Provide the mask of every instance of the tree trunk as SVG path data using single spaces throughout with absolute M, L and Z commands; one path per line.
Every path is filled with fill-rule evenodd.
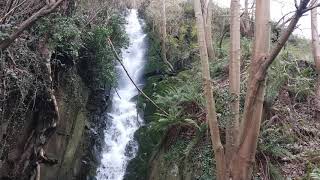
M 206 43 L 208 55 L 210 61 L 213 61 L 215 57 L 214 46 L 213 47 L 212 30 L 212 18 L 213 14 L 212 7 L 212 0 L 207 0 L 205 6 L 203 14 L 205 23 L 205 29 L 206 39 Z
M 269 0 L 256 0 L 256 20 L 255 39 L 253 57 L 251 64 L 251 70 L 249 80 L 248 90 L 246 98 L 245 108 L 243 121 L 241 123 L 241 127 L 240 144 L 237 152 L 237 156 L 234 158 L 232 166 L 232 172 L 233 180 L 245 180 L 250 179 L 252 168 L 254 161 L 255 154 L 259 132 L 261 119 L 262 106 L 264 98 L 263 94 L 265 83 L 265 79 L 268 69 L 279 53 L 287 41 L 303 14 L 308 11 L 308 5 L 311 0 L 301 0 L 296 12 L 290 22 L 285 31 L 283 31 L 277 43 L 268 55 L 270 30 L 269 23 L 269 16 L 270 4 Z
M 251 63 L 250 75 L 248 83 L 248 90 L 246 98 L 245 110 L 244 115 L 244 120 L 242 120 L 240 145 L 233 165 L 232 174 L 234 180 L 246 180 L 251 179 L 252 167 L 254 162 L 261 121 L 263 107 L 265 84 L 265 75 L 261 68 L 261 64 L 263 64 L 267 57 L 269 52 L 270 43 L 270 26 L 269 22 L 270 18 L 270 0 L 257 0 L 256 3 L 255 41 L 254 42 L 253 57 Z
M 315 115 L 316 119 L 320 119 L 320 42 L 318 30 L 317 15 L 317 8 L 315 8 L 311 10 L 311 22 L 312 40 L 312 50 L 316 67 L 316 71 L 318 76 L 317 78 L 315 94 L 315 99 L 316 107 L 315 105 L 316 110 Z M 318 2 L 318 0 L 313 0 L 311 4 L 317 4 Z
M 137 8 L 136 1 L 137 0 L 133 0 L 132 2 L 133 4 L 132 6 L 135 10 Z
M 249 6 L 248 0 L 245 0 L 245 7 L 243 16 L 244 18 L 244 32 L 248 37 L 250 34 L 250 23 L 249 12 L 248 7 L 249 9 L 248 5 Z
M 52 53 L 49 49 L 48 34 L 45 34 L 44 38 L 41 40 L 40 41 L 38 47 L 40 53 L 43 59 L 44 76 L 44 80 L 47 88 L 46 90 L 50 98 L 49 102 L 51 103 L 50 105 L 52 106 L 53 116 L 52 120 L 49 125 L 53 127 L 56 126 L 58 122 L 59 123 L 60 118 L 59 114 L 59 110 L 57 101 L 56 97 L 54 93 L 53 79 L 52 76 L 51 59 Z
M 160 24 L 162 24 L 160 28 L 161 29 L 162 39 L 162 45 L 161 43 L 162 49 L 162 56 L 163 62 L 165 62 L 172 72 L 174 70 L 173 66 L 171 64 L 167 59 L 166 52 L 167 34 L 166 27 L 167 27 L 166 24 L 166 0 L 162 0 L 162 6 L 161 11 L 162 21 L 161 19 L 162 23 Z
M 215 107 L 215 103 L 213 95 L 213 91 L 210 76 L 209 68 L 208 55 L 206 43 L 206 38 L 204 22 L 203 15 L 201 7 L 200 0 L 194 0 L 194 5 L 196 20 L 197 32 L 198 40 L 200 51 L 201 64 L 201 68 L 203 79 L 203 83 L 204 93 L 206 101 L 206 108 L 207 116 L 206 116 L 210 131 L 211 139 L 215 155 L 216 165 L 216 172 L 218 180 L 226 180 L 226 170 L 224 150 L 220 138 L 219 130 L 216 113 Z
M 231 106 L 231 115 L 230 122 L 227 123 L 226 132 L 226 163 L 228 168 L 230 164 L 233 156 L 234 155 L 239 144 L 239 107 L 240 85 L 240 28 L 240 4 L 239 0 L 231 0 L 231 17 L 230 32 L 231 40 L 230 51 L 229 74 L 230 90 L 230 94 L 232 99 Z

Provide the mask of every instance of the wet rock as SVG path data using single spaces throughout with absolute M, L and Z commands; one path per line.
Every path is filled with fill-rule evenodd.
M 88 102 L 86 106 L 89 111 L 93 112 L 97 112 L 101 114 L 102 113 L 107 109 L 109 103 L 110 93 L 110 88 L 102 89 L 104 88 L 100 88 L 98 89 L 92 90 L 92 91 L 89 96 Z
M 125 156 L 131 158 L 133 158 L 136 153 L 137 145 L 137 143 L 133 140 L 131 140 L 127 145 L 125 151 Z

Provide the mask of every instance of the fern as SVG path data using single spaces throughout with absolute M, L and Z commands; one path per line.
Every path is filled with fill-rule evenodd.
M 207 124 L 205 123 L 199 126 L 197 125 L 199 128 L 196 135 L 187 146 L 184 151 L 184 154 L 186 158 L 188 158 L 190 154 L 193 149 L 198 143 L 201 139 L 201 138 L 206 131 L 207 129 Z
M 282 132 L 282 129 L 280 128 L 268 127 L 270 128 L 264 127 L 263 127 L 261 131 L 261 136 L 258 147 L 259 152 L 261 152 L 268 155 L 273 157 L 274 158 L 278 158 L 291 157 L 293 156 L 291 152 L 287 149 L 286 144 L 290 139 L 288 135 Z
M 284 180 L 284 178 L 281 174 L 281 172 L 278 167 L 273 164 L 270 162 L 268 162 L 269 173 L 270 179 L 277 180 Z
M 157 131 L 161 131 L 172 125 L 179 124 L 188 124 L 194 127 L 200 131 L 201 128 L 200 127 L 197 123 L 197 122 L 191 119 L 181 117 L 182 112 L 183 111 L 176 108 L 171 108 L 168 113 L 169 113 L 168 115 L 160 113 L 155 113 L 157 120 L 152 122 L 151 125 L 151 130 Z
M 312 180 L 320 180 L 320 169 L 319 168 L 315 168 L 317 169 L 314 169 L 312 173 L 310 173 L 310 178 L 311 176 Z

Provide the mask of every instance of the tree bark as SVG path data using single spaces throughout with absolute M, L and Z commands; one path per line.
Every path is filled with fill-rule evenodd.
M 162 45 L 161 43 L 162 49 L 162 56 L 163 62 L 165 62 L 172 72 L 174 70 L 173 66 L 171 64 L 167 59 L 166 52 L 167 34 L 166 27 L 167 27 L 166 24 L 166 0 L 162 0 L 162 6 L 161 11 L 162 21 L 161 19 L 162 23 L 160 24 L 162 24 L 160 28 L 161 29 L 162 39 Z
M 318 30 L 317 15 L 317 8 L 315 8 L 311 10 L 311 22 L 312 40 L 312 50 L 316 67 L 316 71 L 318 76 L 317 79 L 315 93 L 315 105 L 316 103 L 315 109 L 316 107 L 315 114 L 316 112 L 315 117 L 316 119 L 320 119 L 320 42 Z M 317 4 L 318 2 L 318 0 L 313 0 L 311 4 Z
M 305 12 L 307 12 L 309 8 L 307 6 L 310 0 L 302 0 L 288 26 L 286 30 L 283 31 L 277 43 L 268 55 L 266 51 L 268 49 L 269 39 L 267 36 L 269 36 L 269 24 L 268 20 L 269 12 L 269 0 L 256 0 L 256 20 L 255 39 L 253 57 L 251 65 L 251 70 L 249 80 L 248 91 L 246 97 L 245 109 L 241 126 L 240 144 L 237 152 L 237 156 L 234 158 L 232 166 L 232 174 L 233 180 L 245 180 L 250 179 L 252 169 L 252 165 L 254 162 L 255 153 L 257 145 L 261 120 L 262 105 L 264 100 L 263 93 L 267 71 L 270 66 L 280 52 L 295 28 L 299 20 Z
M 239 144 L 239 106 L 240 100 L 239 102 L 240 90 L 240 33 L 240 4 L 239 0 L 231 0 L 231 15 L 230 34 L 231 38 L 230 51 L 229 74 L 230 90 L 230 94 L 232 99 L 231 106 L 231 115 L 230 120 L 227 124 L 226 131 L 226 163 L 228 168 Z
M 204 94 L 206 101 L 206 108 L 207 116 L 206 116 L 209 127 L 211 138 L 212 143 L 215 155 L 216 165 L 216 174 L 218 180 L 226 180 L 226 169 L 225 160 L 224 149 L 221 142 L 215 107 L 215 103 L 213 95 L 213 91 L 211 82 L 210 77 L 208 57 L 206 42 L 206 36 L 203 15 L 201 7 L 200 0 L 194 0 L 194 5 L 196 21 L 198 41 L 199 45 L 201 62 L 201 69 L 203 78 L 203 82 Z
M 208 55 L 210 61 L 213 61 L 215 57 L 214 46 L 213 47 L 212 29 L 212 18 L 213 14 L 212 7 L 212 0 L 207 0 L 205 4 L 204 13 L 203 11 L 204 16 L 205 26 L 206 39 L 206 43 Z
M 254 42 L 253 57 L 251 62 L 250 75 L 248 83 L 249 84 L 246 98 L 246 102 L 244 115 L 244 119 L 242 125 L 242 130 L 241 143 L 238 150 L 232 174 L 233 178 L 239 180 L 246 180 L 251 179 L 252 168 L 253 162 L 254 164 L 256 150 L 260 127 L 263 107 L 265 84 L 265 75 L 260 77 L 256 76 L 257 73 L 261 73 L 260 65 L 264 62 L 269 52 L 270 43 L 270 26 L 269 22 L 270 18 L 270 0 L 257 0 L 256 3 L 255 41 Z M 255 97 L 251 104 L 248 104 L 250 98 L 251 100 L 253 95 Z M 257 81 L 259 85 L 255 83 Z
M 250 22 L 249 13 L 249 9 L 248 11 L 249 5 L 248 0 L 245 0 L 245 7 L 243 16 L 244 18 L 244 32 L 248 37 L 250 34 Z
M 17 30 L 12 33 L 9 37 L 1 41 L 0 42 L 0 50 L 3 50 L 7 48 L 15 39 L 19 37 L 19 36 L 23 31 L 29 27 L 34 23 L 40 18 L 52 12 L 56 9 L 56 7 L 60 5 L 64 0 L 57 0 L 50 4 L 45 5 L 45 6 L 35 13 L 30 17 L 21 23 Z

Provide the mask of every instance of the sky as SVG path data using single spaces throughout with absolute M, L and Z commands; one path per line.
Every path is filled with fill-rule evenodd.
M 290 12 L 295 10 L 294 1 L 295 0 L 271 0 L 270 7 L 271 5 L 271 18 L 273 21 L 277 21 L 284 15 Z M 294 31 L 294 33 L 306 38 L 311 39 L 310 20 L 310 12 L 305 16 L 301 18 L 298 24 L 298 28 Z M 230 5 L 230 0 L 213 0 L 214 3 L 217 4 L 222 7 L 229 7 Z M 244 7 L 244 0 L 240 0 L 241 2 L 242 7 Z M 320 18 L 318 18 L 318 25 L 320 25 Z M 249 0 L 249 1 L 251 5 L 252 0 Z

